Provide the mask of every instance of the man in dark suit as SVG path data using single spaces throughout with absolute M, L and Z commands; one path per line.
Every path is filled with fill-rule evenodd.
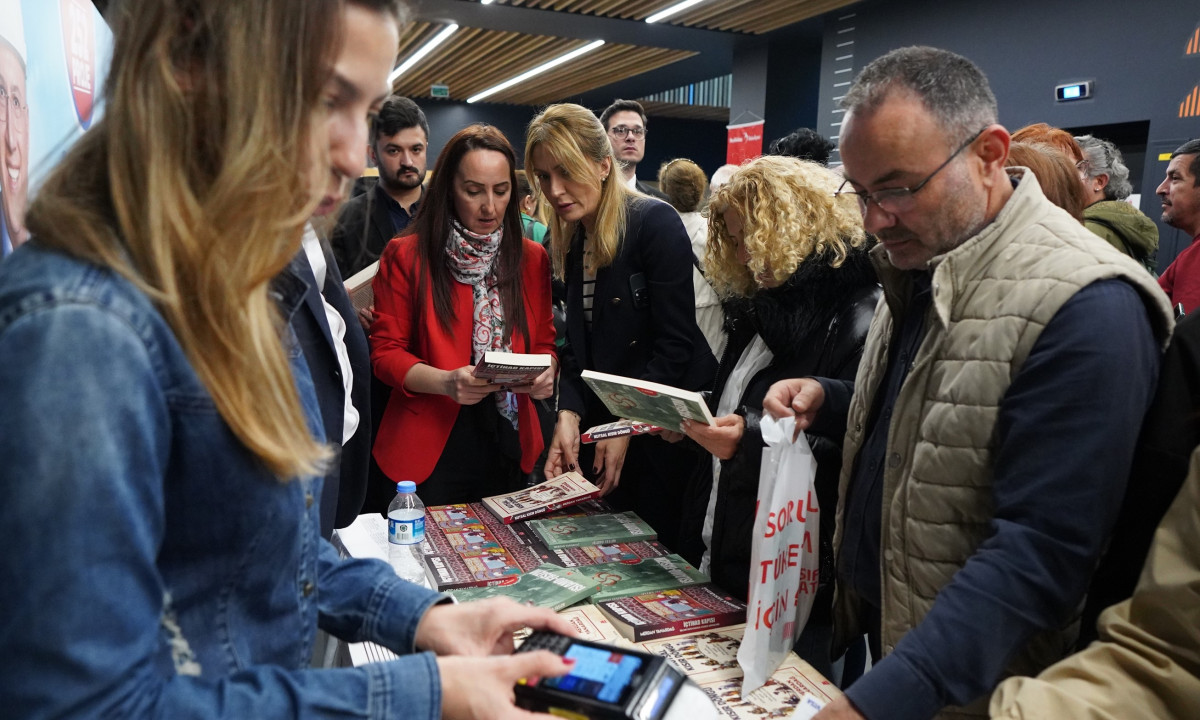
M 644 158 L 647 129 L 647 118 L 641 104 L 633 100 L 617 99 L 600 114 L 600 120 L 605 129 L 619 166 L 621 177 L 627 187 L 657 198 L 666 202 L 666 196 L 658 190 L 637 180 L 636 171 L 638 165 Z
M 370 128 L 368 153 L 379 172 L 379 179 L 374 187 L 348 201 L 341 213 L 331 238 L 332 250 L 342 277 L 349 277 L 376 261 L 389 241 L 404 230 L 418 209 L 423 193 L 429 130 L 427 120 L 419 107 L 408 98 L 393 95 L 385 101 Z
M 320 242 L 310 225 L 306 230 L 301 249 L 285 272 L 303 281 L 307 286 L 303 303 L 293 314 L 290 322 L 306 360 L 317 396 L 327 441 L 340 448 L 340 454 L 326 475 L 320 500 L 321 535 L 329 539 L 334 529 L 349 525 L 362 510 L 366 496 L 372 437 L 370 402 L 370 382 L 371 374 L 368 344 L 331 253 Z

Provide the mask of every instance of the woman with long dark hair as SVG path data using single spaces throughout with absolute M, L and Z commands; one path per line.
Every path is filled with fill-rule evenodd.
M 502 133 L 489 125 L 470 125 L 451 138 L 438 157 L 429 188 L 410 235 L 393 240 L 384 251 L 374 283 L 376 317 L 371 334 L 373 368 L 380 379 L 394 388 L 375 441 L 374 455 L 383 472 L 394 481 L 413 480 L 426 505 L 466 502 L 518 488 L 543 450 L 543 438 L 533 400 L 551 397 L 557 367 L 551 306 L 549 257 L 539 244 L 523 238 L 517 191 L 515 152 Z M 474 377 L 472 369 L 487 350 L 551 355 L 551 367 L 530 383 L 505 387 Z

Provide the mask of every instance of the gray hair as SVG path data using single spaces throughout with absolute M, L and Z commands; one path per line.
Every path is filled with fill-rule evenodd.
M 1074 137 L 1083 152 L 1087 167 L 1087 174 L 1089 178 L 1107 175 L 1109 179 L 1104 191 L 1105 200 L 1124 200 L 1131 194 L 1132 188 L 1129 178 L 1130 173 L 1119 150 L 1112 142 L 1089 135 Z
M 962 143 L 985 127 L 997 122 L 998 113 L 996 100 L 982 71 L 968 59 L 948 51 L 930 47 L 914 46 L 894 50 L 870 62 L 858 75 L 840 105 L 849 112 L 873 112 L 894 92 L 909 92 L 917 97 L 947 133 L 952 144 Z

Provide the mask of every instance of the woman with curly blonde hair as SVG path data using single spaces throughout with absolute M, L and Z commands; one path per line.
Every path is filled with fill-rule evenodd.
M 694 557 L 702 552 L 701 569 L 709 573 L 714 583 L 744 600 L 747 596 L 753 525 L 763 444 L 759 426 L 764 395 L 776 380 L 800 376 L 854 378 L 879 291 L 867 254 L 868 242 L 856 204 L 833 195 L 841 178 L 819 164 L 770 155 L 744 164 L 712 197 L 708 208 L 710 229 L 705 263 L 710 282 L 726 302 L 728 339 L 709 401 L 716 425 L 687 424 L 686 435 L 712 454 L 711 462 L 702 465 L 689 490 L 684 522 L 686 550 Z M 844 428 L 819 428 L 808 433 L 817 464 L 817 490 L 821 506 L 830 510 L 821 514 L 821 586 L 797 652 L 829 677 L 831 669 L 832 534 Z

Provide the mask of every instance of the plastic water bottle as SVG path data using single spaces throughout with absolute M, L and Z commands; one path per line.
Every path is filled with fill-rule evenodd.
M 389 561 L 396 572 L 403 580 L 427 586 L 424 568 L 423 555 L 420 547 L 425 535 L 424 505 L 415 493 L 416 487 L 413 481 L 402 481 L 397 484 L 397 495 L 389 505 L 388 520 Z

